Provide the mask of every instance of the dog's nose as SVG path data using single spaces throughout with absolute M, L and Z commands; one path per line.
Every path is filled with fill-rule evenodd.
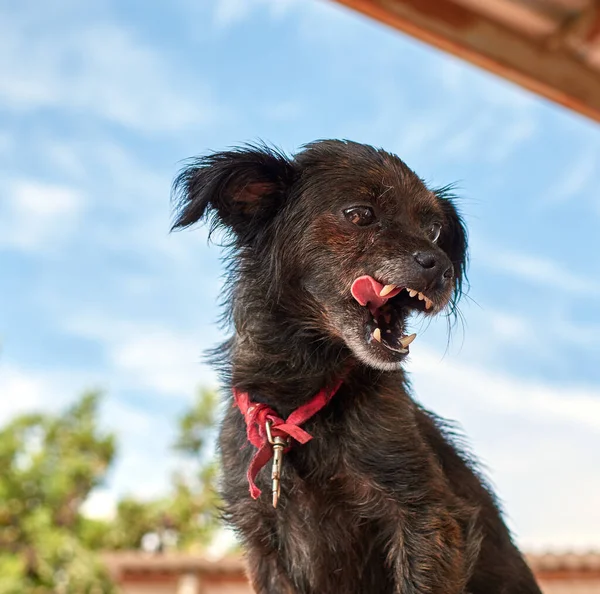
M 415 259 L 423 268 L 428 269 L 434 268 L 437 264 L 437 260 L 435 254 L 431 252 L 417 252 L 413 255 Z
M 442 283 L 447 281 L 453 277 L 454 273 L 453 265 L 444 254 L 439 254 L 433 251 L 420 251 L 413 254 L 414 259 L 419 265 L 422 274 L 432 281 L 439 278 Z

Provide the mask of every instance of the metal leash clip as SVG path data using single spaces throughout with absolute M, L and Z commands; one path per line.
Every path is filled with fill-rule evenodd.
M 283 458 L 285 448 L 289 445 L 289 439 L 277 436 L 273 437 L 271 430 L 271 421 L 266 421 L 265 426 L 268 442 L 272 445 L 273 453 L 273 460 L 271 476 L 272 482 L 272 498 L 273 507 L 276 508 L 280 497 L 281 487 L 281 477 Z

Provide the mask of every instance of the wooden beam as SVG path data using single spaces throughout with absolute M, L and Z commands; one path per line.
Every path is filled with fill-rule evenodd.
M 559 104 L 600 122 L 600 73 L 587 65 L 563 47 L 553 51 L 540 39 L 529 38 L 487 18 L 451 0 L 337 0 L 338 2 L 414 37 L 516 83 Z

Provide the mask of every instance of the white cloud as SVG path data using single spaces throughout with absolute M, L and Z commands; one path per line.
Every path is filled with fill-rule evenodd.
M 596 322 L 591 322 L 580 324 L 576 324 L 562 316 L 557 316 L 553 323 L 553 329 L 559 338 L 561 344 L 570 343 L 588 347 L 600 343 L 600 325 Z
M 80 193 L 72 188 L 26 180 L 10 182 L 5 192 L 6 199 L 0 203 L 0 246 L 29 251 L 44 249 L 53 249 L 66 239 L 83 211 L 84 199 Z
M 552 307 L 536 308 L 524 310 L 519 314 L 487 305 L 484 309 L 473 309 L 466 316 L 469 329 L 465 336 L 460 354 L 471 361 L 493 366 L 498 360 L 509 361 L 514 365 L 517 361 L 526 359 L 535 365 L 550 369 L 565 365 L 565 352 L 570 352 L 569 364 L 580 370 L 586 369 L 577 361 L 580 352 L 587 358 L 595 353 L 600 345 L 600 326 L 596 323 L 575 322 L 570 319 L 570 315 L 558 308 Z
M 168 487 L 169 475 L 175 467 L 175 458 L 172 451 L 172 446 L 175 440 L 176 420 L 171 414 L 166 415 L 139 404 L 135 405 L 124 400 L 119 389 L 110 391 L 105 399 L 101 411 L 104 430 L 115 432 L 117 439 L 117 452 L 116 463 L 110 474 L 107 483 L 92 493 L 86 505 L 85 513 L 89 515 L 111 514 L 119 497 L 127 494 L 146 499 L 163 495 Z M 148 403 L 155 394 L 152 389 L 148 389 Z
M 119 390 L 110 389 L 101 401 L 100 418 L 102 430 L 117 434 L 117 451 L 116 464 L 109 474 L 109 482 L 93 492 L 84 505 L 83 512 L 90 517 L 107 518 L 113 514 L 118 498 L 127 493 L 146 498 L 163 495 L 168 487 L 168 475 L 174 467 L 175 460 L 170 449 L 174 439 L 176 423 L 174 418 L 125 403 Z M 60 412 L 86 390 L 98 384 L 94 374 L 62 369 L 43 371 L 33 368 L 26 368 L 10 363 L 0 361 L 0 427 L 20 414 L 35 412 Z
M 417 155 L 425 153 L 438 144 L 450 134 L 451 118 L 447 112 L 442 111 L 430 112 L 414 110 L 407 107 L 404 111 L 411 114 L 409 119 L 405 122 L 392 147 L 402 158 L 416 158 Z M 382 110 L 378 109 L 377 126 L 389 126 L 389 120 L 385 115 L 390 116 L 398 110 L 399 103 L 384 101 L 385 105 Z
M 162 226 L 167 231 L 170 187 L 174 170 L 173 163 L 164 163 L 160 170 L 154 169 L 148 164 L 140 160 L 138 155 L 130 150 L 125 143 L 116 141 L 101 134 L 83 139 L 61 139 L 41 135 L 35 138 L 37 153 L 61 175 L 74 180 L 83 187 L 104 207 L 108 205 L 114 214 L 135 213 L 137 218 L 152 215 L 159 215 L 167 217 Z
M 507 109 L 519 112 L 524 111 L 529 112 L 539 100 L 535 94 L 517 85 L 486 71 L 468 64 L 456 57 L 436 51 L 437 59 L 432 60 L 436 78 L 442 82 L 445 91 L 451 92 L 464 100 L 469 100 L 469 105 L 473 99 L 480 99 L 479 103 L 489 103 L 492 107 Z M 469 92 L 465 94 L 465 88 L 469 88 Z
M 178 461 L 171 453 L 171 447 L 175 439 L 174 435 L 175 419 L 169 418 L 161 425 L 157 423 L 151 432 L 140 438 L 132 436 L 126 431 L 116 431 L 120 443 L 119 453 L 106 490 L 106 506 L 110 509 L 110 500 L 116 503 L 119 498 L 125 496 L 130 496 L 146 500 L 164 496 L 168 491 L 170 483 L 170 478 L 179 466 Z
M 447 56 L 440 57 L 434 63 L 434 70 L 444 85 L 443 106 L 453 124 L 451 129 L 445 135 L 448 141 L 440 143 L 442 155 L 456 160 L 471 161 L 475 158 L 485 160 L 492 163 L 500 163 L 504 161 L 536 133 L 537 119 L 534 112 L 535 98 L 523 90 L 486 72 L 480 71 L 463 65 L 455 58 Z M 464 95 L 464 88 L 470 88 L 469 96 Z
M 203 374 L 200 369 L 199 362 L 199 349 L 198 340 L 191 337 L 179 336 L 173 332 L 160 329 L 155 330 L 149 329 L 143 333 L 127 338 L 120 344 L 114 344 L 111 353 L 112 362 L 116 367 L 132 377 L 138 377 L 141 384 L 165 394 L 183 394 L 189 396 L 199 384 Z
M 411 362 L 411 371 L 425 375 L 427 370 L 436 369 L 436 373 L 443 374 L 445 385 L 449 388 L 460 388 L 461 399 L 473 399 L 480 406 L 484 397 L 486 410 L 493 407 L 504 413 L 513 413 L 546 418 L 552 421 L 556 420 L 578 424 L 600 432 L 600 389 L 581 387 L 556 387 L 538 382 L 523 380 L 474 366 L 465 365 L 455 360 L 450 363 L 449 359 L 440 360 L 434 353 L 421 351 Z
M 600 284 L 592 277 L 583 276 L 573 272 L 557 261 L 531 254 L 493 246 L 478 242 L 473 237 L 471 244 L 473 253 L 478 253 L 478 258 L 486 267 L 497 270 L 530 284 L 557 289 L 559 281 L 561 293 L 582 294 L 587 296 L 600 294 Z
M 362 94 L 370 99 L 373 108 L 362 112 L 361 120 L 350 127 L 351 135 L 372 143 L 372 138 L 384 139 L 387 146 L 409 161 L 466 163 L 484 162 L 496 165 L 505 161 L 535 135 L 538 125 L 533 100 L 518 89 L 513 89 L 506 82 L 492 79 L 490 75 L 458 65 L 455 59 L 447 56 L 432 54 L 424 58 L 419 52 L 418 59 L 422 63 L 421 71 L 426 73 L 421 84 L 426 88 L 440 87 L 435 93 L 424 92 L 422 103 L 415 103 L 412 94 L 389 80 L 389 71 L 400 72 L 407 78 L 415 74 L 409 58 L 418 51 L 405 42 L 405 52 L 399 52 L 398 40 L 392 39 L 393 43 L 383 41 L 372 49 L 367 47 L 364 52 L 372 52 L 373 71 L 363 80 L 369 91 Z M 340 56 L 327 48 L 329 54 L 335 56 L 330 69 L 336 73 L 348 68 L 348 62 L 344 49 L 355 40 L 343 40 L 339 45 Z M 349 72 L 347 76 L 348 84 L 356 84 L 356 72 Z M 470 94 L 465 96 L 464 88 L 470 88 Z M 324 35 L 331 36 L 327 29 Z
M 215 25 L 222 28 L 226 28 L 244 20 L 250 12 L 252 3 L 247 0 L 220 0 L 215 4 L 214 13 L 214 19 Z
M 44 25 L 30 21 L 33 16 L 11 12 L 0 12 L 0 21 L 3 25 L 0 37 L 0 104 L 16 112 L 29 111 L 47 108 L 95 116 L 142 132 L 172 132 L 213 123 L 224 114 L 224 107 L 196 77 L 191 77 L 192 82 L 183 82 L 189 79 L 154 48 L 137 39 L 131 31 L 116 25 L 100 21 L 59 32 L 48 32 Z
M 245 20 L 256 10 L 266 10 L 268 14 L 271 18 L 280 18 L 286 14 L 291 7 L 298 4 L 298 0 L 217 0 L 214 7 L 213 18 L 216 26 L 222 29 L 228 28 Z
M 501 128 L 493 139 L 489 151 L 489 161 L 496 163 L 500 163 L 506 160 L 519 147 L 534 136 L 536 129 L 536 122 L 531 111 L 527 110 L 519 112 L 514 117 L 510 118 L 506 125 Z M 477 151 L 476 147 L 473 147 L 473 151 Z
M 66 321 L 65 329 L 74 335 L 97 341 L 104 350 L 111 366 L 112 385 L 123 388 L 146 389 L 167 396 L 175 396 L 191 399 L 198 385 L 216 385 L 216 376 L 207 366 L 201 363 L 201 341 L 199 336 L 193 334 L 179 333 L 175 330 L 151 324 L 122 322 L 108 319 L 101 315 L 76 315 Z M 208 344 L 207 336 L 202 336 L 202 344 Z
M 504 504 L 509 521 L 522 545 L 532 548 L 582 548 L 600 546 L 600 513 L 596 501 L 600 486 L 600 472 L 597 462 L 597 443 L 600 436 L 600 389 L 594 386 L 556 385 L 516 377 L 463 362 L 457 357 L 442 358 L 434 352 L 415 348 L 410 367 L 413 385 L 422 402 L 437 413 L 461 423 L 477 457 L 483 461 Z
M 160 168 L 153 168 L 123 144 L 99 135 L 82 140 L 76 139 L 60 140 L 41 135 L 35 139 L 36 155 L 50 165 L 57 174 L 74 184 L 84 192 L 95 210 L 104 214 L 86 222 L 86 240 L 97 245 L 104 251 L 114 251 L 146 254 L 147 259 L 155 264 L 165 260 L 169 270 L 180 268 L 188 274 L 193 261 L 207 243 L 208 231 L 207 226 L 201 226 L 189 233 L 170 235 L 169 231 L 172 212 L 169 198 L 172 180 L 178 167 L 176 163 L 164 163 Z
M 438 413 L 461 422 L 477 456 L 484 461 L 503 501 L 511 524 L 516 531 L 520 544 L 529 548 L 582 548 L 600 545 L 597 529 L 600 519 L 596 496 L 600 488 L 600 473 L 595 461 L 600 433 L 600 389 L 582 386 L 552 386 L 539 381 L 525 380 L 460 362 L 459 358 L 443 357 L 422 347 L 414 349 L 410 369 L 415 388 L 422 401 Z M 109 484 L 95 492 L 86 504 L 85 513 L 94 517 L 110 517 L 118 497 L 128 492 L 138 496 L 157 496 L 165 493 L 169 469 L 173 468 L 174 460 L 169 451 L 174 429 L 174 420 L 149 410 L 124 404 L 112 390 L 102 404 L 103 427 L 116 431 L 120 445 L 117 466 L 111 475 Z M 0 424 L 14 415 L 27 411 L 63 407 L 91 383 L 88 376 L 70 372 L 43 373 L 5 364 L 0 367 Z M 155 343 L 148 351 L 149 360 L 144 363 L 143 348 L 131 355 L 131 345 L 125 346 L 124 366 L 132 373 L 145 375 L 152 372 Z M 198 382 L 193 376 L 182 385 L 180 377 L 173 383 L 159 377 L 158 385 L 167 390 L 188 390 Z M 187 355 L 188 345 L 176 345 L 166 336 L 157 334 L 158 342 L 172 353 Z M 149 386 L 156 378 L 150 376 L 141 380 Z
M 0 131 L 0 154 L 4 154 L 10 151 L 14 144 L 12 136 L 5 132 Z
M 542 193 L 539 202 L 544 205 L 549 204 L 553 205 L 567 202 L 572 199 L 584 197 L 585 190 L 589 188 L 593 180 L 597 177 L 598 169 L 598 159 L 597 148 L 589 147 L 580 153 L 575 160 L 570 163 L 564 170 L 563 174 L 554 182 L 547 192 Z
M 64 140 L 54 136 L 50 138 L 44 136 L 40 134 L 35 137 L 34 145 L 36 150 L 53 169 L 59 175 L 78 180 L 84 178 L 92 172 L 93 165 L 87 155 L 88 151 L 91 149 L 95 150 L 97 145 L 97 139 L 91 142 L 89 137 L 84 141 L 76 142 Z
M 495 338 L 510 343 L 516 340 L 522 341 L 523 339 L 527 340 L 532 338 L 534 334 L 534 330 L 530 320 L 522 316 L 518 316 L 506 311 L 494 310 L 486 307 L 485 315 L 485 319 L 489 324 Z
M 28 368 L 0 359 L 0 424 L 7 422 L 16 415 L 39 410 L 57 410 L 61 407 L 66 405 L 86 390 L 97 386 L 97 379 L 91 374 L 74 370 L 67 370 L 59 369 L 48 371 Z
M 34 377 L 16 368 L 5 366 L 0 366 L 0 423 L 4 423 L 16 415 L 25 412 L 31 411 L 44 402 L 45 392 L 45 387 L 38 377 Z
M 495 123 L 495 119 L 491 112 L 482 112 L 473 116 L 464 127 L 457 131 L 450 133 L 447 141 L 442 147 L 442 153 L 449 157 L 455 158 L 465 158 L 470 155 L 472 157 L 474 146 L 480 146 L 480 139 Z

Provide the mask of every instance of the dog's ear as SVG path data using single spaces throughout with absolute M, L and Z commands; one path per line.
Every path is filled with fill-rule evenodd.
M 241 148 L 212 154 L 192 160 L 180 173 L 173 184 L 173 197 L 175 205 L 175 219 L 172 229 L 179 229 L 187 227 L 206 217 L 212 217 L 212 227 L 224 226 L 235 233 L 242 242 L 251 240 L 282 205 L 295 176 L 295 169 L 291 161 L 283 154 L 266 146 L 248 146 Z
M 440 240 L 439 244 L 449 257 L 453 264 L 455 272 L 455 291 L 454 302 L 458 301 L 463 289 L 463 285 L 467 280 L 468 252 L 468 238 L 465 224 L 455 205 L 457 198 L 450 187 L 435 190 L 435 193 L 441 202 L 445 217 L 444 231 Z

